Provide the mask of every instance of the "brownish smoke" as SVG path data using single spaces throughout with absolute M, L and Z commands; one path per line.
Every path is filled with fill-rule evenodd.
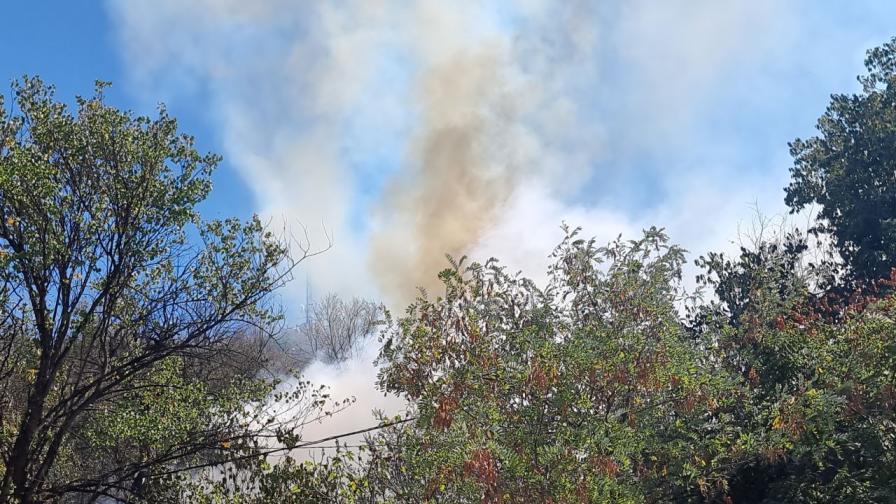
M 444 255 L 460 256 L 474 244 L 513 191 L 518 173 L 506 154 L 507 142 L 502 139 L 502 129 L 513 121 L 514 105 L 502 74 L 501 58 L 495 50 L 474 53 L 459 53 L 426 70 L 419 80 L 420 129 L 411 144 L 405 166 L 388 186 L 381 204 L 376 210 L 382 228 L 372 239 L 370 270 L 374 272 L 386 297 L 399 305 L 411 299 L 416 287 L 433 288 L 438 284 L 437 272 L 449 265 Z

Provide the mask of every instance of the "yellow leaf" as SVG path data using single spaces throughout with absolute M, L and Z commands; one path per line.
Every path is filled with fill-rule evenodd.
M 776 416 L 773 420 L 772 424 L 772 428 L 776 430 L 779 430 L 783 428 L 784 423 L 781 417 L 780 416 Z

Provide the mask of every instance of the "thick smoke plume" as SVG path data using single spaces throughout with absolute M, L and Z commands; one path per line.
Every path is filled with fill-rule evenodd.
M 527 33 L 487 26 L 481 35 L 470 27 L 470 20 L 487 17 L 480 2 L 465 2 L 463 8 L 443 2 L 416 2 L 414 18 L 406 23 L 420 31 L 410 33 L 412 39 L 425 41 L 415 52 L 418 69 L 411 96 L 418 113 L 401 170 L 388 183 L 376 211 L 378 220 L 372 239 L 369 265 L 387 298 L 404 303 L 414 286 L 433 287 L 436 273 L 446 265 L 445 254 L 457 256 L 470 252 L 494 223 L 522 180 L 557 169 L 561 159 L 567 163 L 557 170 L 573 182 L 593 161 L 599 136 L 576 136 L 588 127 L 572 110 L 570 62 L 577 61 L 578 79 L 593 75 L 595 61 L 582 57 L 593 42 L 590 32 L 578 24 L 590 17 L 583 4 L 573 2 L 558 10 L 534 3 L 513 12 L 529 27 Z M 547 143 L 556 138 L 560 127 L 565 140 L 550 147 Z M 540 23 L 542 18 L 557 23 L 549 28 Z M 548 42 L 561 46 L 562 51 L 546 46 Z M 436 39 L 425 32 L 435 28 Z
M 413 139 L 405 169 L 386 188 L 385 196 L 377 209 L 381 228 L 372 238 L 370 269 L 375 272 L 387 297 L 405 301 L 409 286 L 430 286 L 435 272 L 445 265 L 445 254 L 460 255 L 466 252 L 493 220 L 515 186 L 519 173 L 495 152 L 498 135 L 493 130 L 500 127 L 498 111 L 493 110 L 501 99 L 503 82 L 497 56 L 486 54 L 461 54 L 427 70 L 420 87 L 421 127 Z
M 216 135 L 225 158 L 248 186 L 259 212 L 272 219 L 308 226 L 312 248 L 334 240 L 332 249 L 307 263 L 316 291 L 378 299 L 399 310 L 421 286 L 432 289 L 447 254 L 499 257 L 530 275 L 542 274 L 549 251 L 559 240 L 562 220 L 608 240 L 623 232 L 628 236 L 649 225 L 667 226 L 672 238 L 697 251 L 725 248 L 728 231 L 758 194 L 760 207 L 773 212 L 780 207 L 781 176 L 756 176 L 733 188 L 718 186 L 731 173 L 750 173 L 757 159 L 736 157 L 737 145 L 718 140 L 698 143 L 694 119 L 701 105 L 734 82 L 750 87 L 740 76 L 757 74 L 755 63 L 770 54 L 783 54 L 780 33 L 788 25 L 788 11 L 774 0 L 692 0 L 619 2 L 528 0 L 268 0 L 108 0 L 132 82 L 150 107 L 162 99 L 177 116 L 182 109 L 200 111 Z M 313 379 L 337 385 L 334 394 L 372 397 L 374 342 L 360 360 L 340 368 L 319 363 L 309 369 Z M 356 428 L 371 425 L 371 417 L 352 413 L 342 418 Z M 301 304 L 305 286 L 296 281 L 286 302 Z M 347 425 L 320 425 L 329 434 Z M 755 89 L 769 89 L 767 80 Z
M 506 246 L 490 247 L 513 215 L 507 215 L 522 186 L 539 186 L 545 200 L 532 201 L 531 206 L 564 206 L 585 196 L 589 204 L 627 209 L 628 201 L 640 198 L 632 178 L 643 179 L 643 191 L 663 192 L 674 221 L 690 211 L 693 198 L 674 192 L 681 172 L 695 169 L 688 160 L 668 157 L 678 149 L 692 148 L 689 135 L 696 105 L 733 70 L 744 71 L 775 47 L 775 36 L 786 23 L 787 11 L 770 0 L 671 2 L 633 1 L 617 5 L 589 1 L 373 0 L 239 2 L 232 0 L 109 1 L 134 82 L 155 100 L 201 102 L 219 134 L 226 159 L 240 172 L 265 216 L 307 225 L 313 245 L 335 241 L 332 250 L 307 264 L 319 289 L 383 299 L 398 308 L 414 295 L 417 286 L 433 287 L 437 271 L 447 265 L 443 254 L 506 252 Z M 701 244 L 717 240 L 729 221 L 712 222 L 703 214 Z M 632 229 L 651 224 L 673 225 L 665 214 L 623 217 Z M 720 211 L 737 215 L 760 189 L 740 197 L 728 197 Z M 529 228 L 546 252 L 558 238 L 556 221 L 549 232 Z M 617 168 L 662 151 L 665 156 L 633 173 Z M 728 161 L 721 145 L 717 167 L 698 169 L 723 178 Z M 596 232 L 604 231 L 605 222 L 581 222 Z M 756 181 L 774 188 L 778 179 Z
M 156 91 L 167 86 L 174 95 L 206 80 L 214 118 L 221 118 L 227 158 L 241 171 L 266 215 L 307 223 L 314 241 L 326 243 L 328 237 L 314 231 L 320 222 L 334 238 L 334 249 L 311 263 L 314 278 L 328 289 L 384 297 L 395 306 L 408 301 L 418 286 L 432 286 L 437 271 L 447 265 L 444 254 L 467 254 L 494 222 L 522 180 L 532 176 L 563 176 L 564 184 L 579 182 L 593 165 L 600 141 L 599 130 L 577 115 L 577 86 L 595 75 L 593 13 L 582 3 L 524 2 L 516 5 L 475 1 L 356 2 L 271 2 L 252 7 L 233 2 L 182 3 L 172 1 L 110 4 L 126 28 L 120 32 L 127 47 L 140 58 L 133 75 Z

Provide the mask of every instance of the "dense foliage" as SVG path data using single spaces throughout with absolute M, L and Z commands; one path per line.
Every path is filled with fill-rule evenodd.
M 640 242 L 616 242 L 603 249 L 571 236 L 557 250 L 551 285 L 544 292 L 490 264 L 445 271 L 446 294 L 435 302 L 421 299 L 397 325 L 384 346 L 383 388 L 405 395 L 416 407 L 417 420 L 412 429 L 405 428 L 396 455 L 411 478 L 391 484 L 377 500 L 451 502 L 653 502 L 714 500 L 739 502 L 846 501 L 882 502 L 896 498 L 891 489 L 896 462 L 893 457 L 896 354 L 896 299 L 891 297 L 857 308 L 842 322 L 830 322 L 802 308 L 797 298 L 785 298 L 757 283 L 751 292 L 774 294 L 775 302 L 759 300 L 733 321 L 722 307 L 703 307 L 699 330 L 687 330 L 674 310 L 681 253 L 665 244 L 665 236 L 652 229 Z
M 714 286 L 739 277 L 751 301 L 697 302 L 682 298 L 679 284 L 683 255 L 659 230 L 651 229 L 639 241 L 616 241 L 602 248 L 572 231 L 555 251 L 550 284 L 543 290 L 524 278 L 508 274 L 494 261 L 466 266 L 461 262 L 441 274 L 446 290 L 436 298 L 421 297 L 383 333 L 381 388 L 406 398 L 411 408 L 406 419 L 382 419 L 393 424 L 370 435 L 359 451 L 345 446 L 319 462 L 299 462 L 301 453 L 241 474 L 239 484 L 216 485 L 207 502 L 570 502 L 890 502 L 896 498 L 891 482 L 896 476 L 896 297 L 858 297 L 835 318 L 807 303 L 801 277 L 789 269 L 781 244 L 770 243 L 715 264 L 704 280 Z M 690 317 L 679 316 L 681 305 L 691 306 Z
M 863 88 L 859 94 L 835 94 L 817 125 L 820 135 L 804 140 L 798 139 L 791 143 L 791 152 L 794 158 L 791 183 L 787 189 L 786 203 L 795 211 L 816 203 L 820 207 L 815 231 L 831 235 L 846 267 L 845 278 L 852 282 L 886 277 L 896 262 L 896 152 L 893 147 L 896 142 L 896 38 L 888 43 L 869 51 L 866 61 L 867 74 L 858 78 Z
M 256 380 L 257 365 L 246 352 L 250 326 L 259 336 L 276 327 L 278 316 L 267 304 L 268 294 L 287 279 L 293 265 L 285 246 L 264 229 L 258 219 L 202 222 L 194 208 L 210 191 L 210 173 L 219 158 L 197 153 L 190 137 L 178 133 L 176 123 L 162 109 L 158 118 L 135 117 L 104 104 L 101 83 L 92 99 L 78 99 L 75 113 L 53 98 L 53 90 L 35 78 L 15 84 L 15 102 L 7 108 L 0 97 L 0 409 L 0 502 L 34 502 L 54 499 L 94 501 L 102 496 L 142 495 L 148 476 L 239 458 L 263 449 L 259 436 L 271 431 L 286 436 L 291 426 L 278 425 L 267 410 L 274 383 Z M 320 407 L 318 392 L 300 387 L 281 399 L 312 409 Z

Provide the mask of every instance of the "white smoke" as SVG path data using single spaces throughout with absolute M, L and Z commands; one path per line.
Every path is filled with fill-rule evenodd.
M 704 96 L 734 71 L 762 60 L 773 48 L 790 14 L 773 0 L 630 1 L 613 5 L 588 1 L 382 0 L 244 1 L 110 0 L 108 4 L 134 85 L 152 102 L 162 99 L 176 106 L 190 102 L 206 109 L 227 161 L 240 172 L 263 216 L 307 225 L 313 247 L 334 239 L 333 249 L 307 262 L 317 291 L 382 299 L 399 310 L 419 286 L 432 287 L 446 254 L 494 255 L 529 275 L 541 275 L 563 220 L 609 240 L 620 233 L 631 236 L 648 225 L 668 226 L 673 239 L 698 252 L 725 247 L 735 223 L 758 196 L 764 210 L 779 210 L 783 177 L 756 177 L 752 184 L 728 188 L 724 181 L 740 165 L 697 166 L 672 154 L 698 148 L 713 152 L 707 159 L 726 161 L 725 146 L 697 145 L 691 125 Z M 372 347 L 361 359 L 336 367 L 314 363 L 307 376 L 334 387 L 333 394 L 360 398 L 353 411 L 401 407 L 391 399 L 375 399 Z M 644 187 L 662 193 L 662 203 L 634 215 L 623 201 L 638 193 L 616 164 L 642 154 L 659 161 L 640 169 Z M 372 417 L 349 412 L 306 432 L 306 438 L 369 425 Z M 304 287 L 296 284 L 291 299 L 300 304 Z
M 377 356 L 379 346 L 376 338 L 370 338 L 361 346 L 361 351 L 353 355 L 351 359 L 337 364 L 327 364 L 317 361 L 303 371 L 303 378 L 317 384 L 325 384 L 332 399 L 336 401 L 347 399 L 354 401 L 348 410 L 324 417 L 303 427 L 302 438 L 305 443 L 323 439 L 334 434 L 345 433 L 376 426 L 377 422 L 369 412 L 377 411 L 388 417 L 404 414 L 407 406 L 403 400 L 393 395 L 385 395 L 376 388 L 377 368 L 373 363 Z M 296 455 L 308 457 L 332 445 L 334 442 L 324 442 Z M 357 444 L 363 440 L 362 435 L 340 438 L 339 442 L 345 444 Z
M 433 287 L 436 272 L 446 265 L 443 254 L 461 255 L 501 234 L 503 225 L 519 217 L 508 204 L 524 185 L 542 184 L 545 197 L 566 208 L 585 183 L 606 182 L 608 192 L 619 187 L 606 151 L 663 147 L 679 142 L 699 97 L 735 65 L 755 60 L 771 48 L 774 36 L 753 37 L 758 30 L 776 33 L 787 16 L 772 1 L 628 2 L 616 9 L 585 1 L 555 2 L 531 0 L 519 2 L 346 0 L 335 2 L 159 1 L 109 2 L 135 81 L 149 95 L 176 98 L 187 88 L 206 100 L 229 161 L 242 173 L 264 215 L 308 225 L 313 243 L 327 243 L 321 224 L 335 240 L 333 249 L 309 263 L 314 279 L 326 290 L 385 298 L 400 307 L 421 286 Z M 602 71 L 606 54 L 620 56 L 634 77 L 632 92 L 605 98 Z M 673 214 L 689 210 L 691 200 L 674 194 L 664 206 Z M 625 119 L 605 120 L 600 112 L 616 103 L 627 108 Z M 740 211 L 753 197 L 727 200 Z M 606 146 L 609 127 L 622 130 L 611 135 L 617 145 Z M 660 183 L 673 182 L 676 177 L 659 175 Z

